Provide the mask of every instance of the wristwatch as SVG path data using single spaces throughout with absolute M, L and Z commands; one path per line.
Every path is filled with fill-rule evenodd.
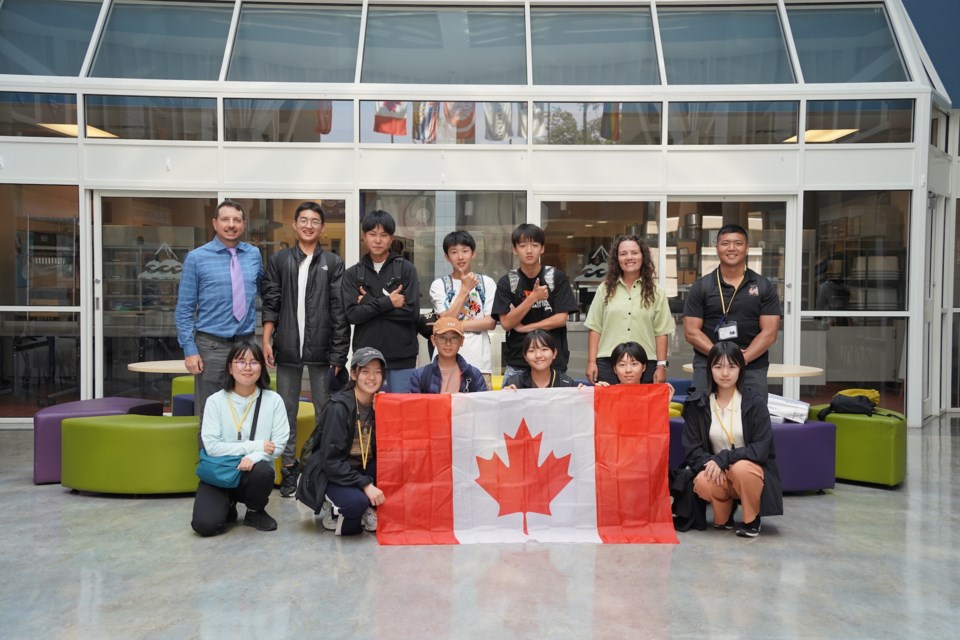
M 666 368 L 669 364 L 669 360 L 660 360 L 656 361 L 656 367 L 662 367 Z

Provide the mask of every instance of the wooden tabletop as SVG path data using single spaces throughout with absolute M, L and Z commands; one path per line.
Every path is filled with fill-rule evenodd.
M 822 368 L 811 366 L 774 363 L 770 363 L 768 369 L 767 378 L 774 378 L 801 377 L 811 377 L 821 375 L 825 372 Z M 693 363 L 683 364 L 683 370 L 687 372 L 693 372 Z
M 150 361 L 136 362 L 128 364 L 128 370 L 136 372 L 141 372 L 169 374 L 189 374 L 183 359 L 178 360 Z

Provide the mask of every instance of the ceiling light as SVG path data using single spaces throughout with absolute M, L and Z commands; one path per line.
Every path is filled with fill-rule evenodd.
M 37 126 L 74 138 L 78 137 L 79 131 L 78 125 L 74 124 L 55 124 L 37 123 Z M 86 138 L 118 138 L 118 136 L 109 132 L 97 128 L 89 125 L 86 128 Z
M 860 130 L 858 129 L 811 129 L 804 132 L 804 141 L 808 143 L 827 143 L 836 141 Z M 782 142 L 786 143 L 797 143 L 797 135 L 789 137 Z

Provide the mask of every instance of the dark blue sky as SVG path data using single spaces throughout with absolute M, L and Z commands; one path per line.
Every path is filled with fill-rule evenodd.
M 935 67 L 951 98 L 954 108 L 960 108 L 960 49 L 957 45 L 957 29 L 960 24 L 960 0 L 903 0 L 905 6 Z

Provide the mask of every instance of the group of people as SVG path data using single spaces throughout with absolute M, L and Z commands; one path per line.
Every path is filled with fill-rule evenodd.
M 426 322 L 434 360 L 417 369 L 418 327 L 423 331 L 418 274 L 413 264 L 391 249 L 397 224 L 389 213 L 375 209 L 360 221 L 365 254 L 357 264 L 345 270 L 342 260 L 319 244 L 326 220 L 321 206 L 307 201 L 295 210 L 293 226 L 298 242 L 271 256 L 264 268 L 258 249 L 242 240 L 246 222 L 241 204 L 227 199 L 217 207 L 213 240 L 187 255 L 184 264 L 175 319 L 187 369 L 195 375 L 195 408 L 201 419 L 201 444 L 209 456 L 240 455 L 241 482 L 235 489 L 199 483 L 192 526 L 201 535 L 215 535 L 238 518 L 237 502 L 246 504 L 244 523 L 263 531 L 276 530 L 276 521 L 265 512 L 274 480 L 273 461 L 282 457 L 280 495 L 294 496 L 301 468 L 295 449 L 297 409 L 305 366 L 317 419 L 312 454 L 321 466 L 322 524 L 342 536 L 377 529 L 376 509 L 386 498 L 376 484 L 375 394 L 384 391 L 399 393 L 468 393 L 492 389 L 493 360 L 489 333 L 499 321 L 505 332 L 503 389 L 583 386 L 568 375 L 567 316 L 579 308 L 565 273 L 541 262 L 547 236 L 536 224 L 519 224 L 510 237 L 519 265 L 497 280 L 473 271 L 477 243 L 468 231 L 457 230 L 444 237 L 443 250 L 452 272 L 435 280 L 428 291 L 434 313 Z M 735 500 L 743 506 L 743 521 L 736 533 L 752 537 L 760 532 L 760 517 L 783 512 L 766 400 L 766 351 L 776 338 L 780 311 L 775 290 L 766 279 L 746 267 L 747 231 L 729 224 L 718 233 L 719 268 L 692 286 L 684 309 L 684 334 L 695 350 L 693 389 L 684 410 L 686 463 L 696 472 L 694 490 L 713 505 L 715 527 L 732 529 Z M 599 385 L 666 382 L 668 345 L 675 328 L 664 291 L 656 283 L 655 268 L 647 242 L 636 235 L 615 238 L 606 271 L 587 316 L 588 342 L 587 383 Z M 254 341 L 256 294 L 262 299 L 263 338 Z M 277 393 L 270 391 L 268 367 L 276 367 Z M 346 386 L 331 396 L 330 389 L 343 378 Z

